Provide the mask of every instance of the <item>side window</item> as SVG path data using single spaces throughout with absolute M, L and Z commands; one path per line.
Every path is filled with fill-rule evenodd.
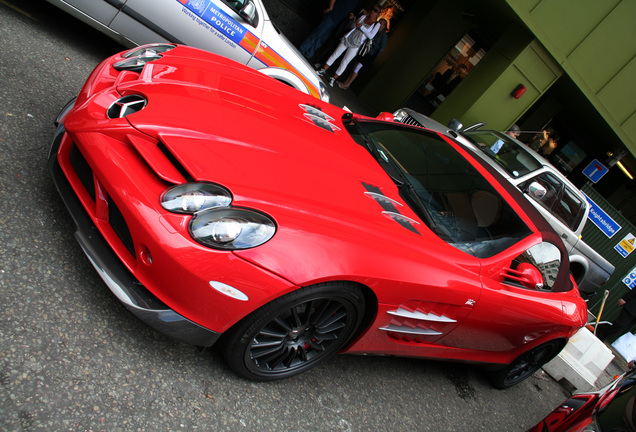
M 246 2 L 246 0 L 222 0 L 224 4 L 225 4 L 233 10 L 238 14 L 240 13 Z
M 585 207 L 584 202 L 572 191 L 566 187 L 558 208 L 561 212 L 556 215 L 574 231 L 576 231 L 580 223 L 584 213 Z
M 536 194 L 529 194 L 534 200 L 539 202 L 557 218 L 572 230 L 575 231 L 581 220 L 584 209 L 584 204 L 580 198 L 572 191 L 557 177 L 549 173 L 543 173 L 523 184 L 522 188 L 526 193 L 531 184 L 537 183 L 545 189 L 545 194 L 539 198 Z
M 251 0 L 221 0 L 224 4 L 231 8 L 239 17 L 248 23 L 252 26 L 256 28 L 258 25 L 259 20 L 257 11 L 254 2 Z

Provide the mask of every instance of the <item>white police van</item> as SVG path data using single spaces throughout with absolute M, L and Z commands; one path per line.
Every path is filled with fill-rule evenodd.
M 329 95 L 324 84 L 301 54 L 295 48 L 273 25 L 261 0 L 46 0 L 108 35 L 126 46 L 160 42 L 180 43 L 208 50 L 243 63 L 304 92 L 329 102 Z

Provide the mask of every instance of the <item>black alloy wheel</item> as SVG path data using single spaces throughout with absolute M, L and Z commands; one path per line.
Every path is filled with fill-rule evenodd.
M 355 336 L 361 324 L 364 313 L 364 297 L 359 288 L 352 284 L 340 282 L 333 282 L 306 287 L 281 297 L 260 308 L 241 321 L 226 333 L 220 342 L 222 354 L 231 369 L 240 376 L 252 380 L 273 380 L 287 378 L 303 372 L 315 366 L 340 350 Z
M 523 381 L 529 377 L 542 367 L 546 363 L 552 359 L 560 352 L 564 345 L 561 340 L 553 340 L 545 343 L 534 348 L 523 354 L 506 367 L 492 374 L 492 380 L 493 384 L 496 388 L 503 389 L 511 387 Z

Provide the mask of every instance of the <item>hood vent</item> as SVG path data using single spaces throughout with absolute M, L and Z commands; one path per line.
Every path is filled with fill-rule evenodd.
M 116 101 L 108 108 L 107 112 L 107 116 L 111 119 L 122 118 L 139 111 L 143 109 L 147 105 L 147 100 L 143 97 L 139 95 L 129 95 L 121 98 Z
M 299 105 L 306 113 L 303 115 L 317 126 L 329 131 L 334 132 L 340 130 L 340 128 L 333 124 L 334 119 L 319 108 L 304 104 Z

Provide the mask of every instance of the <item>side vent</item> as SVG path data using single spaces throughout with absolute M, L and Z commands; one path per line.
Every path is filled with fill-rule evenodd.
M 458 324 L 464 318 L 469 314 L 472 308 L 448 304 L 415 300 L 411 300 L 394 309 L 386 311 L 387 317 L 387 324 L 378 329 L 385 332 L 393 340 L 405 343 L 420 344 L 431 343 L 451 332 Z

